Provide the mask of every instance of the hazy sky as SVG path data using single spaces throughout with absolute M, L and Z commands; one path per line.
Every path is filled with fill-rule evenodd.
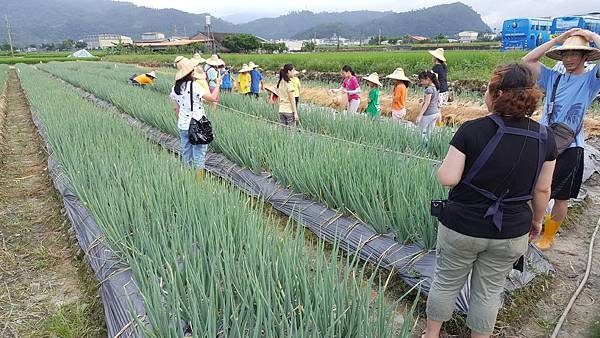
M 314 12 L 327 11 L 362 10 L 366 9 L 383 11 L 388 10 L 398 12 L 432 6 L 433 5 L 454 2 L 453 0 L 444 1 L 428 0 L 411 1 L 391 0 L 348 0 L 340 1 L 306 0 L 292 1 L 270 0 L 237 1 L 229 0 L 212 1 L 168 0 L 120 0 L 155 8 L 174 8 L 189 12 L 198 13 L 208 12 L 219 17 L 248 13 L 254 16 L 258 13 L 267 16 L 275 16 L 297 10 L 310 10 Z M 463 0 L 462 2 L 472 7 L 481 14 L 484 21 L 495 28 L 504 18 L 520 16 L 554 16 L 595 12 L 600 12 L 600 0 L 544 0 L 540 1 L 532 0 L 504 0 L 500 1 L 480 0 Z

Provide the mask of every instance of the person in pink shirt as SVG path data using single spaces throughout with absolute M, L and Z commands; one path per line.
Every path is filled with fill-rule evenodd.
M 342 74 L 344 78 L 340 90 L 348 95 L 348 102 L 347 113 L 357 113 L 360 103 L 361 98 L 360 95 L 361 91 L 359 82 L 353 70 L 349 65 L 345 65 L 342 69 Z

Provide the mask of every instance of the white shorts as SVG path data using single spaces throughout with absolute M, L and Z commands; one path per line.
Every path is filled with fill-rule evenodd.
M 397 110 L 392 110 L 392 119 L 395 121 L 403 119 L 406 115 L 407 111 L 404 107 L 403 109 Z
M 360 105 L 360 99 L 356 99 L 348 102 L 348 113 L 352 113 L 353 114 L 357 113 Z

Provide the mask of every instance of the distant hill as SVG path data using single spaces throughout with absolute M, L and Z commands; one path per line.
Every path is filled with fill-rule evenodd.
M 192 35 L 199 31 L 204 31 L 205 14 L 192 14 L 172 9 L 153 9 L 134 5 L 130 3 L 107 0 L 2 0 L 0 6 L 0 41 L 6 40 L 6 27 L 4 23 L 4 15 L 8 15 L 12 28 L 13 41 L 19 45 L 36 43 L 61 41 L 68 38 L 79 39 L 88 34 L 115 33 L 130 36 L 134 39 L 140 39 L 140 35 L 145 32 L 159 31 L 171 35 L 176 26 L 179 35 L 183 35 L 185 29 L 186 35 Z M 214 31 L 234 31 L 235 25 L 214 17 L 212 22 Z
M 319 38 L 331 37 L 334 33 L 347 38 L 357 38 L 379 35 L 379 28 L 383 36 L 398 36 L 409 35 L 432 36 L 439 34 L 450 36 L 466 30 L 481 32 L 490 31 L 489 27 L 482 21 L 481 16 L 470 7 L 459 2 L 401 13 L 391 13 L 363 23 L 328 23 L 315 26 L 291 37 L 298 39 Z
M 310 11 L 298 11 L 274 18 L 266 18 L 255 20 L 245 24 L 237 25 L 236 29 L 241 32 L 247 32 L 267 39 L 290 38 L 303 32 L 308 28 L 321 25 L 325 25 L 334 23 L 338 24 L 359 25 L 376 19 L 383 18 L 393 12 L 358 11 L 334 13 L 330 12 L 314 13 Z
M 176 30 L 178 35 L 193 35 L 197 32 L 204 31 L 205 14 L 192 14 L 172 9 L 153 9 L 134 5 L 130 3 L 108 0 L 2 0 L 0 7 L 0 20 L 7 14 L 11 23 L 13 40 L 17 46 L 61 41 L 69 38 L 77 40 L 89 34 L 112 33 L 131 36 L 134 40 L 139 39 L 142 33 L 156 31 L 163 32 L 170 36 Z M 297 38 L 301 39 L 330 37 L 335 33 L 343 37 L 352 38 L 366 37 L 376 35 L 381 27 L 382 35 L 415 35 L 432 36 L 439 33 L 451 35 L 464 30 L 488 31 L 489 27 L 482 21 L 480 15 L 461 2 L 403 13 L 364 11 L 314 13 L 309 11 L 294 12 L 274 18 L 263 18 L 237 25 L 221 19 L 212 17 L 213 32 L 241 32 L 250 33 L 268 39 L 280 39 Z M 6 26 L 0 21 L 0 42 L 6 41 Z

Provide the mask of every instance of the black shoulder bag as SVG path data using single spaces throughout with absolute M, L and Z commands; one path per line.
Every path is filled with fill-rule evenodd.
M 563 153 L 575 140 L 577 135 L 581 130 L 583 126 L 583 118 L 578 129 L 575 133 L 570 126 L 566 124 L 561 122 L 557 122 L 551 123 L 552 116 L 554 112 L 554 109 L 558 85 L 563 74 L 559 74 L 553 86 L 549 107 L 547 114 L 547 116 L 549 127 L 552 130 L 559 155 Z
M 194 145 L 205 144 L 211 143 L 214 139 L 211 123 L 205 115 L 199 120 L 197 120 L 192 117 L 190 123 L 188 131 L 189 135 L 188 135 L 190 143 Z M 193 115 L 193 82 L 190 82 L 190 110 Z

